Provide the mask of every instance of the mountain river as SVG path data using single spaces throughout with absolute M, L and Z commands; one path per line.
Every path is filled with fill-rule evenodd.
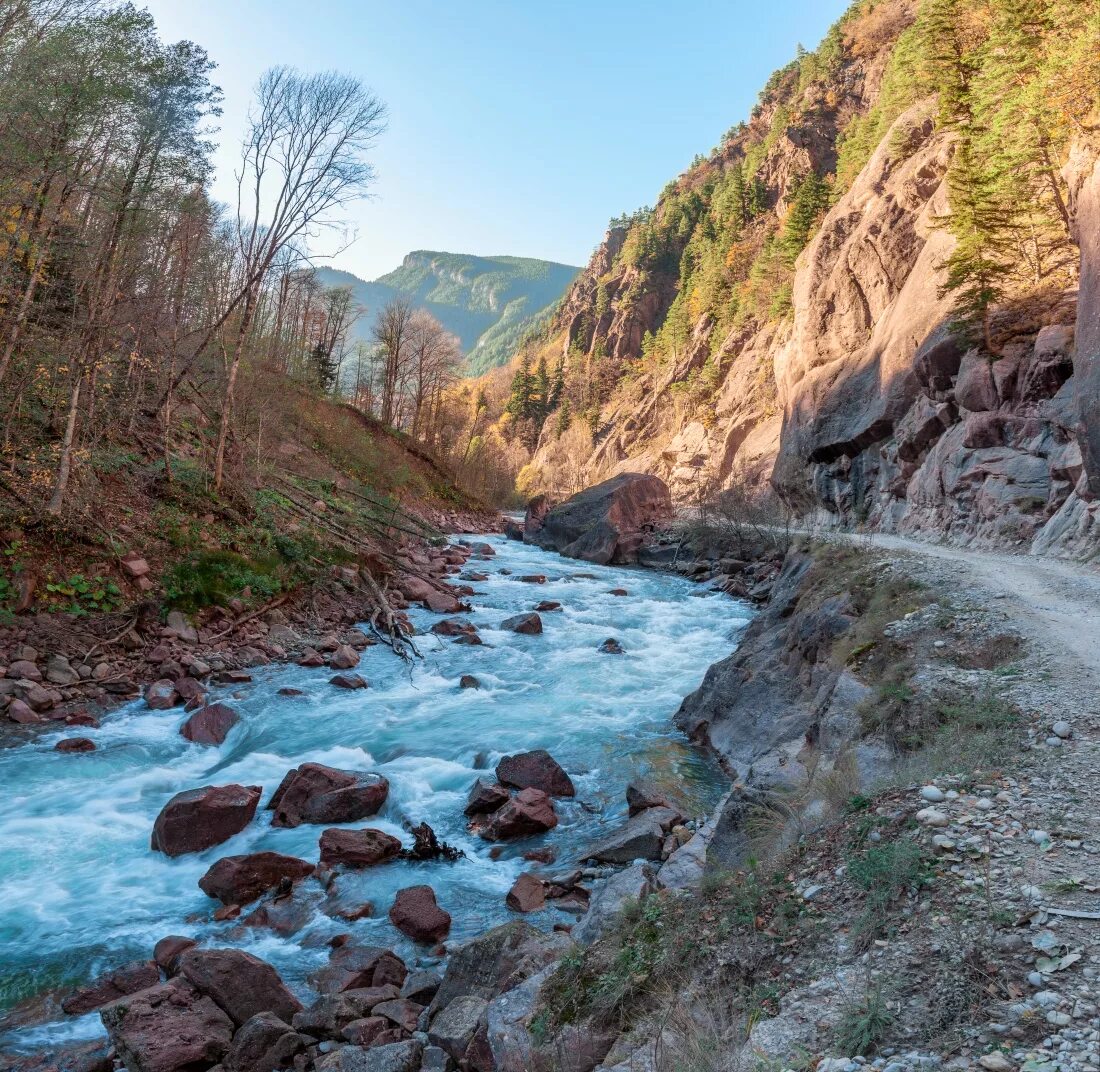
M 493 536 L 496 558 L 468 563 L 486 574 L 467 616 L 479 629 L 485 646 L 463 646 L 427 633 L 437 614 L 411 610 L 423 659 L 406 666 L 381 644 L 365 651 L 359 667 L 371 688 L 350 693 L 327 684 L 332 671 L 275 665 L 256 669 L 251 684 L 217 689 L 212 697 L 234 705 L 242 719 L 220 748 L 190 744 L 178 735 L 183 709 L 158 713 L 137 700 L 105 718 L 101 728 L 58 731 L 0 754 L 0 1011 L 51 988 L 70 989 L 116 966 L 150 957 L 153 944 L 166 934 L 189 935 L 206 944 L 239 946 L 274 964 L 302 998 L 310 997 L 305 975 L 325 961 L 330 936 L 349 931 L 361 942 L 393 946 L 412 963 L 421 956 L 390 925 L 386 912 L 399 888 L 427 882 L 454 919 L 449 942 L 459 941 L 513 917 L 503 899 L 519 873 L 530 866 L 522 852 L 544 842 L 556 848 L 559 868 L 579 859 L 584 847 L 626 817 L 624 787 L 637 775 L 675 784 L 695 815 L 714 804 L 725 783 L 714 763 L 689 745 L 670 722 L 683 696 L 699 684 L 708 665 L 730 653 L 751 614 L 746 605 L 677 577 L 640 570 L 591 566 Z M 392 790 L 380 816 L 351 825 L 377 827 L 411 844 L 407 824 L 424 822 L 467 855 L 455 863 L 392 863 L 339 877 L 341 903 L 373 902 L 375 916 L 349 923 L 320 911 L 326 895 L 313 879 L 299 887 L 309 906 L 301 929 L 285 936 L 237 921 L 213 922 L 214 903 L 196 885 L 203 872 L 221 856 L 270 849 L 315 860 L 320 826 L 273 829 L 263 805 L 288 769 L 306 761 L 385 774 Z M 505 754 L 544 747 L 568 770 L 578 788 L 576 800 L 555 801 L 560 823 L 550 834 L 507 844 L 501 859 L 490 859 L 490 844 L 467 832 L 462 811 L 470 784 Z M 246 831 L 202 853 L 170 859 L 148 848 L 153 821 L 168 798 L 187 788 L 232 782 L 264 786 L 261 809 Z M 98 1013 L 0 1030 L 0 1052 L 29 1050 L 101 1035 Z M 542 636 L 518 635 L 498 628 L 504 617 L 532 609 L 541 600 L 560 600 L 562 611 L 544 613 Z M 96 752 L 69 755 L 52 751 L 57 739 L 78 734 L 94 739 Z M 529 918 L 541 927 L 573 918 L 549 907 Z M 609 636 L 618 639 L 626 653 L 618 657 L 597 650 Z M 461 674 L 475 674 L 481 689 L 459 689 Z M 546 574 L 546 584 L 523 583 L 519 575 Z M 279 696 L 282 687 L 302 689 L 304 696 Z

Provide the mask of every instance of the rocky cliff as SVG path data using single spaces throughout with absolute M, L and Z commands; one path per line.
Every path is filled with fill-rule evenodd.
M 1058 267 L 1016 272 L 989 311 L 994 350 L 976 345 L 957 319 L 958 290 L 947 290 L 957 235 L 952 197 L 965 200 L 955 165 L 958 130 L 945 121 L 918 50 L 934 5 L 913 0 L 889 0 L 875 5 L 856 3 L 818 50 L 774 75 L 752 119 L 667 187 L 655 209 L 617 223 L 565 297 L 550 335 L 562 353 L 575 414 L 583 408 L 588 435 L 562 435 L 562 422 L 548 420 L 526 476 L 529 488 L 550 491 L 570 465 L 588 483 L 626 470 L 661 475 L 679 501 L 693 501 L 732 485 L 772 486 L 799 516 L 827 525 L 861 525 L 981 545 L 1080 555 L 1096 541 L 1100 479 L 1099 250 L 1100 173 L 1087 125 L 1063 141 L 1048 177 L 1064 215 L 1053 243 L 1065 249 Z M 1081 84 L 1085 111 L 1095 116 L 1096 98 Z M 806 193 L 819 181 L 826 191 L 818 203 Z M 980 79 L 989 53 L 975 53 Z

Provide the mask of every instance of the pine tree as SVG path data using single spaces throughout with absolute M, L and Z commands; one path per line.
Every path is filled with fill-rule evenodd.
M 532 413 L 533 380 L 531 370 L 531 357 L 528 349 L 523 349 L 520 355 L 520 362 L 511 384 L 509 399 L 505 408 L 507 413 L 516 421 L 525 420 L 531 417 Z
M 792 206 L 785 221 L 783 234 L 780 243 L 783 254 L 788 263 L 793 265 L 798 255 L 807 243 L 820 215 L 829 203 L 829 186 L 812 170 L 798 185 Z
M 541 424 L 550 410 L 550 381 L 544 353 L 539 359 L 532 381 L 532 415 Z
M 565 387 L 565 363 L 564 358 L 560 358 L 556 368 L 551 382 L 549 400 L 549 406 L 550 410 L 555 410 L 562 404 Z

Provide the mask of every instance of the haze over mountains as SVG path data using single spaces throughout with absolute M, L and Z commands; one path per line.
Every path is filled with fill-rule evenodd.
M 472 375 L 506 363 L 525 334 L 548 322 L 554 306 L 581 269 L 540 259 L 505 256 L 488 257 L 423 250 L 409 252 L 400 267 L 374 281 L 366 281 L 349 272 L 326 268 L 318 270 L 319 281 L 326 286 L 351 286 L 355 300 L 368 310 L 353 328 L 354 337 L 369 342 L 373 325 L 380 310 L 396 296 L 405 296 L 434 315 L 447 330 L 459 337 Z

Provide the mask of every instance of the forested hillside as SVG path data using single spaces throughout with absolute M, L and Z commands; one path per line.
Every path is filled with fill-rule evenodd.
M 1020 395 L 1006 383 L 992 405 L 1022 419 L 1060 388 L 1072 370 L 1072 328 L 1080 257 L 1074 197 L 1096 154 L 1098 10 L 1075 0 L 857 0 L 814 51 L 804 50 L 769 79 L 752 114 L 664 189 L 657 204 L 612 221 L 603 245 L 567 295 L 540 347 L 518 356 L 495 430 L 504 441 L 528 444 L 530 463 L 519 475 L 522 490 L 564 492 L 609 472 L 637 468 L 663 475 L 683 499 L 746 480 L 775 483 L 799 512 L 814 511 L 990 538 L 1032 538 L 1071 498 L 1076 477 L 1064 458 L 1072 417 L 1047 420 L 1044 472 L 1002 471 L 943 492 L 943 459 L 917 472 L 941 433 L 961 423 L 960 411 L 991 412 L 954 396 L 962 355 L 1020 379 Z M 917 351 L 938 327 L 954 340 L 934 383 L 914 369 Z M 1028 450 L 1002 420 L 994 433 L 966 432 L 974 449 Z M 1000 497 L 1012 515 L 1007 535 L 984 524 L 981 497 Z M 1035 356 L 1036 333 L 1046 326 L 1043 355 Z
M 428 251 L 415 251 L 407 255 L 399 268 L 369 283 L 347 272 L 321 268 L 317 277 L 326 286 L 350 286 L 354 298 L 365 310 L 352 329 L 353 337 L 369 346 L 373 341 L 372 329 L 382 308 L 396 297 L 404 297 L 433 315 L 447 331 L 458 337 L 466 358 L 466 370 L 476 375 L 506 363 L 524 337 L 545 326 L 552 313 L 552 308 L 578 273 L 578 268 L 535 259 L 508 256 L 486 257 Z
M 103 609 L 121 602 L 122 555 L 144 549 L 165 570 L 182 561 L 195 569 L 175 575 L 174 586 L 201 585 L 205 559 L 220 549 L 237 557 L 206 563 L 257 595 L 346 556 L 357 538 L 387 540 L 404 505 L 436 521 L 459 502 L 450 479 L 424 452 L 345 405 L 338 389 L 350 315 L 347 292 L 320 287 L 308 267 L 309 247 L 371 183 L 370 148 L 385 129 L 385 105 L 354 78 L 273 68 L 260 80 L 241 141 L 243 175 L 238 204 L 220 206 L 209 197 L 211 138 L 222 100 L 206 52 L 193 42 L 163 43 L 149 15 L 131 6 L 73 0 L 27 0 L 0 7 L 0 484 L 0 609 Z M 342 530 L 317 515 L 337 485 L 359 495 L 355 524 Z

